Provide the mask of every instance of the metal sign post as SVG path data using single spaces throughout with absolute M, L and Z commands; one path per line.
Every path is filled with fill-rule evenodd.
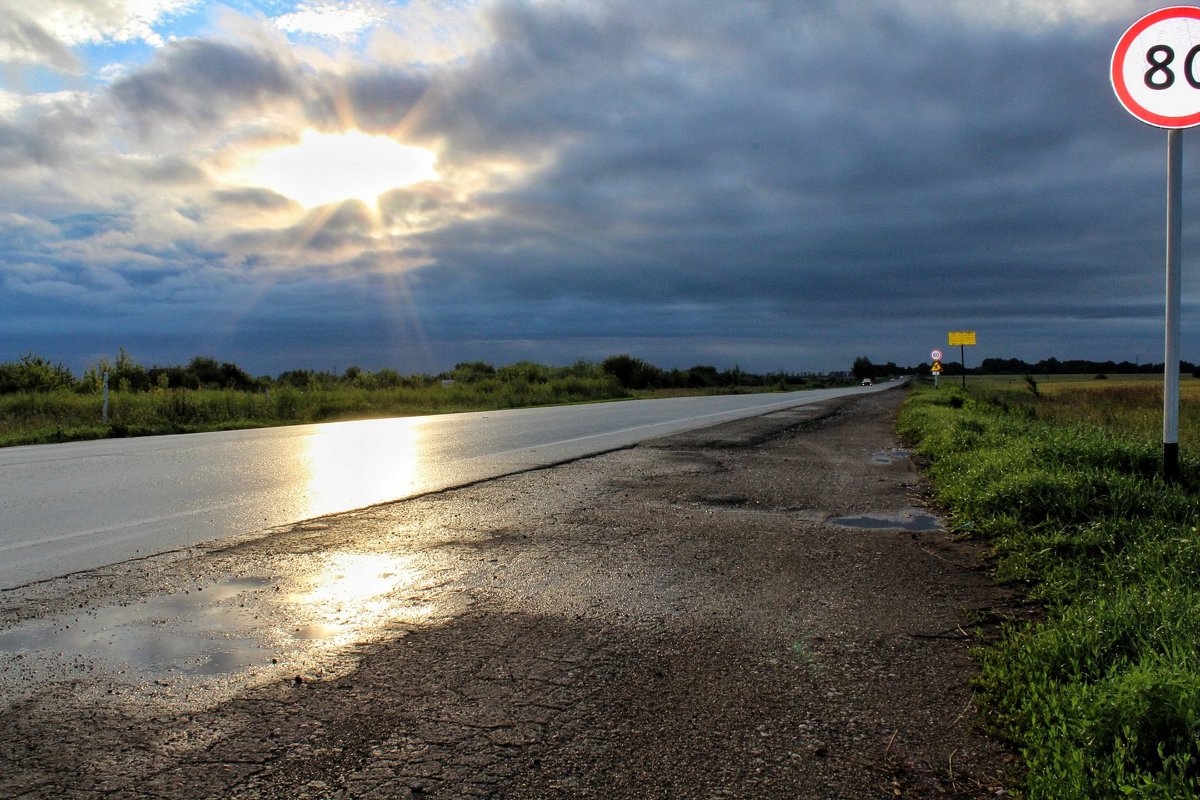
M 1182 225 L 1181 212 L 1182 184 L 1182 129 L 1170 129 L 1168 133 L 1168 181 L 1165 318 L 1163 434 L 1164 478 L 1173 481 L 1179 478 L 1178 424 L 1180 367 L 1179 349 L 1181 292 L 1180 288 L 1181 238 Z
M 966 388 L 965 345 L 975 346 L 976 342 L 976 333 L 973 331 L 953 331 L 948 333 L 948 344 L 951 346 L 956 345 L 960 346 L 960 362 L 962 369 L 962 388 Z
M 1180 279 L 1182 216 L 1182 129 L 1200 124 L 1200 7 L 1176 6 L 1158 10 L 1139 19 L 1121 36 L 1114 51 L 1110 69 L 1112 87 L 1123 107 L 1136 118 L 1150 125 L 1167 129 L 1167 217 L 1163 427 L 1163 474 L 1168 481 L 1179 479 L 1178 424 L 1179 399 Z

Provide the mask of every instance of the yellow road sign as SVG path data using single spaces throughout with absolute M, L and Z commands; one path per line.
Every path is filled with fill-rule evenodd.
M 932 364 L 931 371 L 934 374 L 940 374 L 943 370 L 942 364 L 936 361 Z
M 948 333 L 948 344 L 951 346 L 976 345 L 976 333 L 973 331 L 952 331 Z

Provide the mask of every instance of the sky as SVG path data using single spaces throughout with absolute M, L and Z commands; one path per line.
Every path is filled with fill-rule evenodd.
M 987 357 L 1163 361 L 1166 133 L 1127 114 L 1114 95 L 1107 72 L 1116 42 L 1133 21 L 1164 4 L 1125 0 L 559 0 L 39 0 L 0 0 L 0 362 L 31 352 L 79 370 L 123 348 L 145 366 L 179 364 L 204 354 L 263 375 L 291 369 L 377 369 L 437 373 L 461 361 L 569 363 L 627 353 L 666 368 L 704 364 L 762 372 L 847 370 L 856 356 L 905 364 L 924 363 L 952 329 L 977 331 L 967 365 Z M 1184 135 L 1182 358 L 1200 361 L 1200 210 L 1196 146 Z

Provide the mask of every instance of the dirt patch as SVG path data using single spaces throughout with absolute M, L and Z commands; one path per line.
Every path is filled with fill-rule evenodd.
M 971 702 L 970 619 L 1007 599 L 979 566 L 977 552 L 937 530 L 903 530 L 904 514 L 921 513 L 919 477 L 891 431 L 900 391 L 811 408 L 775 413 L 480 485 L 30 587 L 0 597 L 6 705 L 0 713 L 0 795 L 16 797 L 717 798 L 997 797 L 1011 756 L 978 731 Z M 147 656 L 147 641 L 114 628 L 116 618 L 159 628 L 163 642 L 192 631 L 214 643 L 226 632 L 248 663 Z M 838 518 L 896 519 L 896 527 L 843 527 Z M 154 614 L 111 610 L 145 605 Z M 67 636 L 72 621 L 89 635 Z

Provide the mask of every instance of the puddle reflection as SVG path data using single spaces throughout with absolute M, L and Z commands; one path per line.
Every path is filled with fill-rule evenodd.
M 297 609 L 297 616 L 308 620 L 294 629 L 293 636 L 302 639 L 322 639 L 336 644 L 389 620 L 399 618 L 412 622 L 428 616 L 429 608 L 422 605 L 405 605 L 395 596 L 397 592 L 414 586 L 421 576 L 412 556 L 345 552 L 333 554 L 326 558 L 323 567 L 310 578 L 303 589 L 287 598 Z
M 374 638 L 386 625 L 397 622 L 415 624 L 429 619 L 433 606 L 417 584 L 425 576 L 412 555 L 339 552 L 310 558 L 307 569 L 293 561 L 287 566 L 291 577 L 258 577 L 229 579 L 128 604 L 108 606 L 46 620 L 36 620 L 0 632 L 0 656 L 61 676 L 65 664 L 77 664 L 81 658 L 94 668 L 131 682 L 168 675 L 205 677 L 227 675 L 298 660 Z
M 254 612 L 236 598 L 264 587 L 268 579 L 237 579 L 208 586 L 209 591 L 191 591 L 154 597 L 144 602 L 104 607 L 83 615 L 46 622 L 28 623 L 0 633 L 0 652 L 96 656 L 147 671 L 175 671 L 196 675 L 218 675 L 271 659 L 270 645 L 250 633 L 259 625 Z
M 421 431 L 425 421 L 418 419 L 383 419 L 323 425 L 307 440 L 302 457 L 306 473 L 305 489 L 307 505 L 303 518 L 310 518 L 387 501 L 410 494 L 416 489 L 420 477 Z
M 910 451 L 902 449 L 891 448 L 886 450 L 880 451 L 873 453 L 871 459 L 872 463 L 882 465 L 889 465 L 898 460 L 908 459 L 911 455 Z
M 921 513 L 897 513 L 899 514 L 830 518 L 829 523 L 852 528 L 886 530 L 903 530 L 911 532 L 931 532 L 944 530 L 941 521 L 933 515 Z
M 424 577 L 412 555 L 341 552 L 288 556 L 278 575 L 223 580 L 125 603 L 25 623 L 0 633 L 0 696 L 14 689 L 18 665 L 30 681 L 37 674 L 58 677 L 82 664 L 128 683 L 164 676 L 231 676 L 278 664 L 295 663 L 377 637 L 386 624 L 424 622 L 434 613 L 428 597 L 417 585 Z M 317 426 L 298 454 L 298 490 L 286 513 L 292 519 L 310 519 L 396 499 L 417 492 L 422 476 L 422 419 L 385 419 Z M 325 530 L 328 526 L 312 525 L 309 530 Z

